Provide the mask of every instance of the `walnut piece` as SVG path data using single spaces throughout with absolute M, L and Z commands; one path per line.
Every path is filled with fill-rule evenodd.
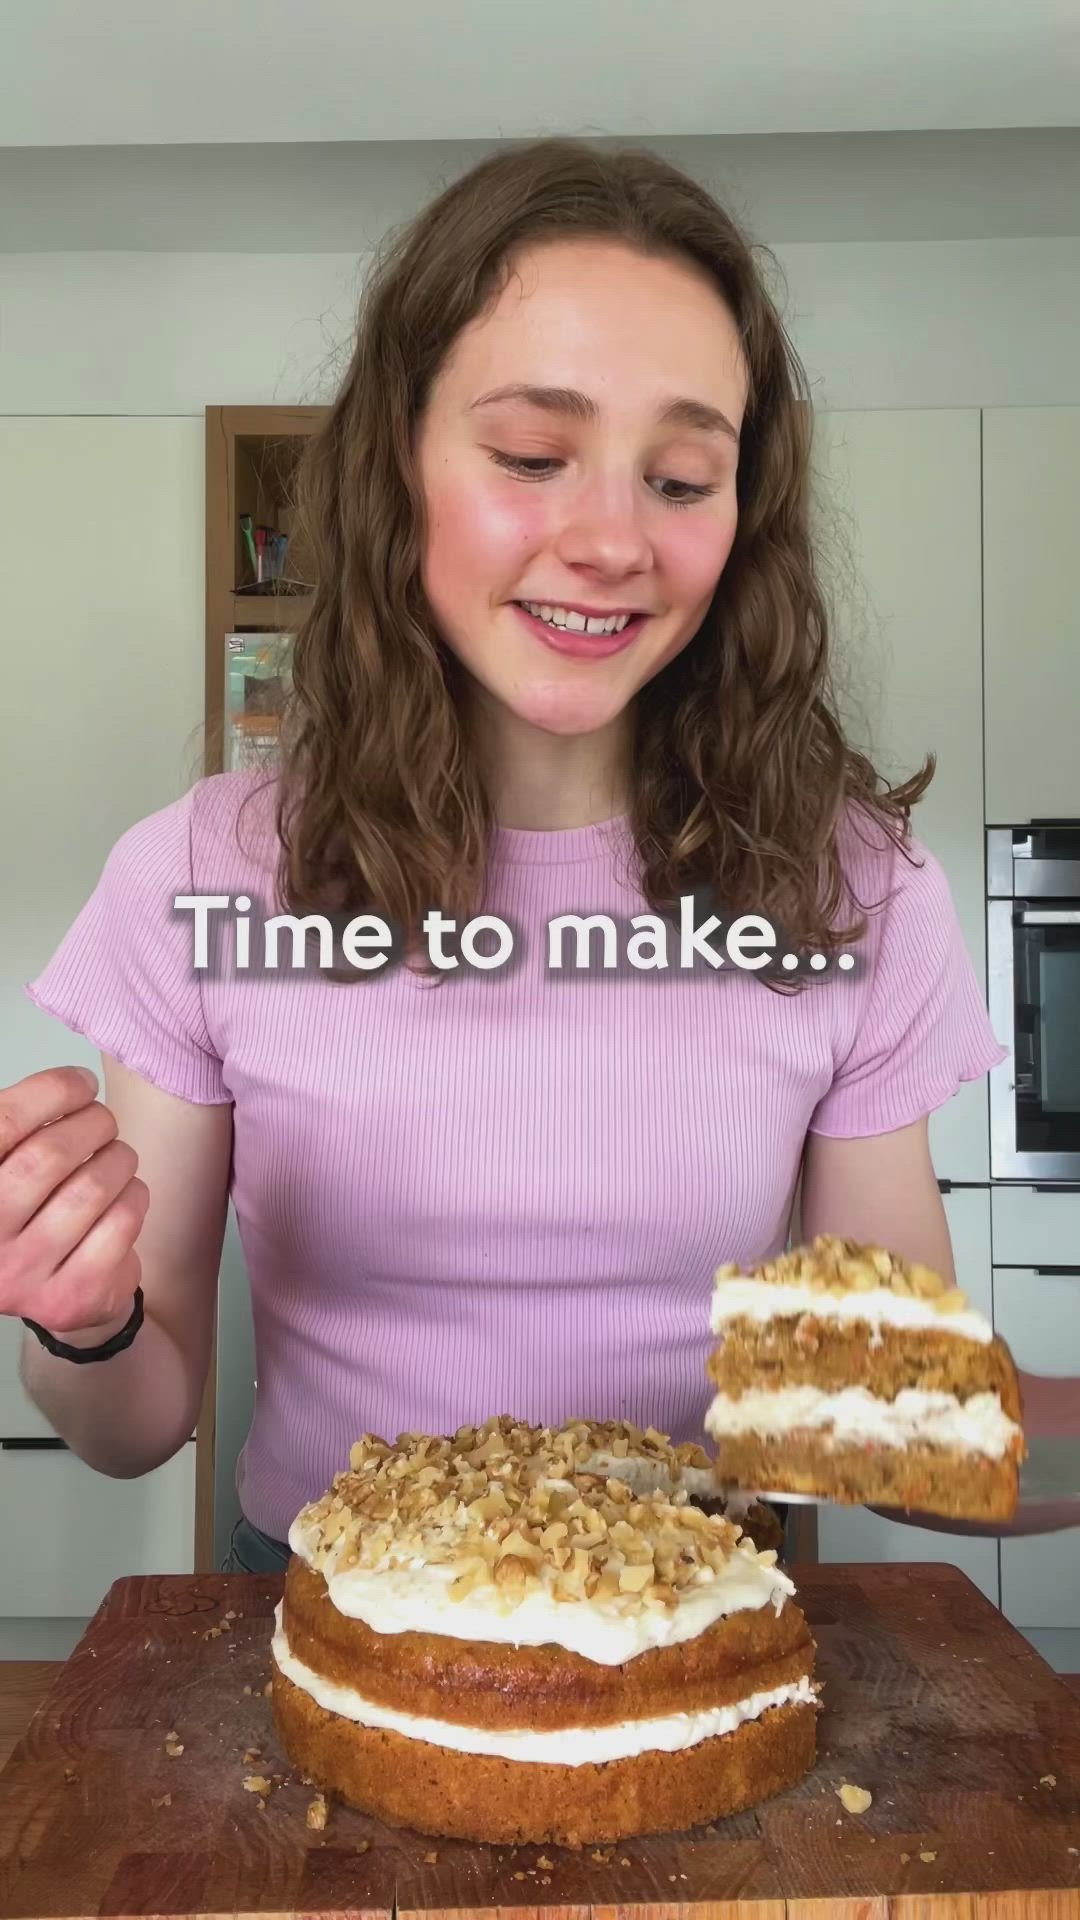
M 322 1498 L 305 1508 L 299 1519 L 313 1563 L 324 1575 L 353 1568 L 382 1572 L 420 1560 L 448 1568 L 450 1597 L 458 1602 L 483 1589 L 505 1611 L 513 1610 L 541 1583 L 560 1601 L 589 1601 L 621 1613 L 675 1609 L 686 1589 L 722 1575 L 735 1553 L 760 1558 L 736 1524 L 691 1505 L 677 1473 L 708 1459 L 701 1448 L 673 1448 L 656 1430 L 575 1421 L 557 1430 L 529 1427 L 504 1416 L 446 1437 L 402 1434 L 394 1445 L 367 1434 L 350 1449 L 350 1465 Z M 649 1457 L 663 1463 L 672 1488 L 640 1495 L 622 1478 L 584 1470 L 583 1463 L 605 1453 L 613 1459 Z M 759 1562 L 770 1568 L 776 1555 L 762 1555 Z
M 808 1243 L 746 1271 L 731 1263 L 720 1266 L 714 1274 L 714 1284 L 721 1289 L 725 1282 L 750 1280 L 780 1286 L 797 1287 L 837 1298 L 851 1292 L 866 1292 L 884 1288 L 902 1296 L 932 1301 L 935 1311 L 951 1316 L 971 1309 L 967 1298 L 959 1289 L 948 1286 L 943 1276 L 922 1264 L 910 1262 L 879 1247 L 823 1234 Z

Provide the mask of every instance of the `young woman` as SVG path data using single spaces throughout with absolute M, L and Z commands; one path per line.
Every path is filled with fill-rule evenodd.
M 104 1052 L 105 1105 L 75 1069 L 35 1076 L 6 1095 L 0 1185 L 0 1306 L 87 1350 L 123 1331 L 141 1278 L 146 1321 L 104 1364 L 78 1365 L 27 1335 L 23 1377 L 67 1443 L 104 1473 L 138 1475 L 170 1457 L 192 1432 L 206 1373 L 227 1196 L 233 1196 L 252 1286 L 258 1378 L 254 1423 L 240 1462 L 235 1567 L 279 1565 L 292 1516 L 327 1485 L 361 1431 L 448 1430 L 503 1410 L 536 1422 L 627 1417 L 686 1438 L 702 1435 L 711 1276 L 719 1261 L 756 1262 L 784 1246 L 799 1182 L 801 1230 L 866 1237 L 953 1274 L 948 1231 L 927 1144 L 927 1115 L 1000 1058 L 939 866 L 910 836 L 908 817 L 929 773 L 891 791 L 843 740 L 829 697 L 826 619 L 808 528 L 809 412 L 805 379 L 743 235 L 704 189 L 654 156 L 553 141 L 499 151 L 443 193 L 387 251 L 366 289 L 351 368 L 309 455 L 303 494 L 319 587 L 295 654 L 295 697 L 280 780 L 214 777 L 126 833 L 33 997 Z M 193 969 L 192 918 L 171 903 L 185 894 L 241 896 L 301 913 L 376 913 L 417 935 L 425 910 L 501 915 L 517 934 L 514 965 L 430 975 L 408 964 L 357 977 Z M 732 967 L 565 975 L 547 969 L 546 922 L 561 913 L 674 913 L 691 893 L 734 913 L 764 913 L 802 950 L 856 952 L 858 969 L 781 984 Z

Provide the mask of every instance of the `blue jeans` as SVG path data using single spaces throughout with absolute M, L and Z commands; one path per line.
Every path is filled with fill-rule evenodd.
M 290 1549 L 287 1543 L 279 1541 L 258 1529 L 242 1515 L 232 1531 L 229 1552 L 222 1568 L 226 1573 L 264 1573 L 285 1571 L 290 1555 Z

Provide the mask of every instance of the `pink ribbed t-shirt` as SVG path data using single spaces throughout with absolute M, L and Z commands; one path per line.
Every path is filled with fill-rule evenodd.
M 301 1504 L 323 1492 L 361 1432 L 444 1431 L 503 1412 L 535 1422 L 627 1418 L 686 1439 L 703 1435 L 710 1284 L 718 1262 L 755 1262 L 782 1249 L 807 1130 L 848 1137 L 890 1131 L 929 1113 L 1001 1058 L 940 867 L 917 843 L 914 867 L 879 836 L 845 832 L 845 869 L 859 902 L 874 904 L 856 975 L 833 974 L 793 998 L 737 970 L 560 974 L 547 969 L 547 920 L 566 911 L 628 917 L 647 908 L 632 883 L 633 847 L 624 821 L 566 831 L 498 831 L 483 908 L 515 929 L 515 959 L 496 973 L 462 968 L 434 987 L 399 966 L 346 986 L 318 974 L 194 970 L 191 916 L 172 911 L 176 894 L 247 894 L 273 911 L 274 791 L 247 774 L 214 777 L 126 833 L 113 849 L 96 890 L 30 993 L 35 1002 L 156 1085 L 192 1102 L 232 1102 L 235 1131 L 232 1195 L 252 1289 L 258 1379 L 254 1422 L 237 1470 L 241 1504 L 251 1522 L 282 1539 Z

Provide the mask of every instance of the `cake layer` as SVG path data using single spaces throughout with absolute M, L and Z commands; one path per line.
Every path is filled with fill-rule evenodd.
M 719 1705 L 693 1707 L 689 1701 L 664 1715 L 611 1721 L 598 1725 L 580 1725 L 575 1720 L 545 1731 L 529 1723 L 506 1726 L 463 1724 L 458 1716 L 405 1712 L 367 1697 L 363 1689 L 331 1678 L 305 1664 L 285 1629 L 279 1605 L 272 1648 L 276 1668 L 320 1706 L 359 1725 L 385 1730 L 457 1752 L 511 1759 L 519 1763 L 577 1767 L 585 1763 L 602 1764 L 648 1752 L 676 1752 L 730 1732 L 769 1709 L 788 1704 L 816 1705 L 816 1692 L 795 1655 L 783 1663 L 768 1663 L 773 1673 L 779 1665 L 792 1669 L 788 1681 L 757 1685 L 754 1692 Z M 446 1697 L 431 1704 L 446 1706 Z
M 946 1448 L 830 1445 L 824 1435 L 796 1433 L 773 1441 L 758 1435 L 734 1436 L 722 1442 L 723 1475 L 740 1486 L 809 1494 L 843 1504 L 895 1507 L 961 1520 L 1004 1521 L 1012 1517 L 1018 1500 L 1018 1464 L 1010 1455 L 999 1460 Z
M 965 1397 L 975 1390 L 997 1392 L 1008 1417 L 1019 1422 L 1021 1411 L 1014 1364 L 1006 1344 L 998 1338 L 981 1345 L 934 1330 L 890 1329 L 880 1333 L 863 1322 L 837 1322 L 815 1314 L 761 1324 L 735 1319 L 726 1326 L 721 1343 L 713 1352 L 707 1365 L 710 1378 L 730 1395 L 748 1387 L 813 1385 L 824 1389 L 863 1383 L 881 1398 L 892 1398 L 905 1389 L 915 1388 Z
M 337 1476 L 330 1492 L 299 1514 L 288 1535 L 294 1554 L 325 1577 L 335 1609 L 380 1634 L 432 1633 L 465 1641 L 561 1646 L 603 1665 L 618 1666 L 649 1651 L 695 1638 L 720 1618 L 746 1610 L 780 1611 L 794 1590 L 791 1581 L 728 1520 L 708 1515 L 689 1501 L 686 1492 L 636 1494 L 619 1479 L 582 1474 L 578 1456 L 589 1451 L 590 1429 L 574 1426 L 555 1434 L 499 1419 L 448 1438 L 406 1435 L 393 1447 L 369 1435 L 352 1450 L 350 1471 Z
M 938 1333 L 986 1346 L 993 1336 L 992 1328 L 983 1315 L 965 1308 L 963 1295 L 950 1290 L 935 1299 L 900 1294 L 887 1287 L 863 1290 L 835 1290 L 803 1284 L 758 1281 L 749 1277 L 718 1278 L 712 1297 L 711 1326 L 713 1333 L 725 1332 L 731 1321 L 743 1319 L 760 1324 L 780 1318 L 796 1319 L 806 1313 L 842 1324 L 860 1322 L 879 1332 L 889 1328 Z
M 650 1751 L 627 1758 L 573 1765 L 517 1761 L 484 1754 L 464 1754 L 389 1730 L 364 1727 L 324 1708 L 279 1670 L 273 1679 L 273 1711 L 278 1733 L 294 1764 L 324 1788 L 335 1790 L 352 1804 L 390 1824 L 491 1844 L 556 1843 L 573 1847 L 666 1830 L 681 1830 L 737 1812 L 794 1784 L 813 1766 L 815 1754 L 817 1706 L 803 1703 L 773 1707 L 728 1733 L 706 1738 L 678 1751 Z
M 791 1601 L 778 1616 L 772 1608 L 748 1610 L 719 1620 L 695 1638 L 645 1652 L 623 1666 L 595 1661 L 559 1646 L 474 1642 L 434 1633 L 403 1633 L 388 1639 L 328 1604 L 328 1590 L 322 1576 L 293 1559 L 287 1572 L 283 1618 L 287 1646 L 304 1667 L 331 1686 L 350 1688 L 370 1702 L 393 1711 L 491 1730 L 592 1728 L 732 1706 L 752 1694 L 773 1690 L 813 1674 L 815 1648 L 803 1614 Z
M 722 1443 L 730 1437 L 755 1434 L 765 1439 L 817 1432 L 828 1447 L 869 1444 L 903 1448 L 912 1445 L 953 1449 L 997 1460 L 1019 1452 L 1023 1440 L 1019 1426 L 1008 1418 L 996 1393 L 977 1392 L 962 1400 L 951 1393 L 904 1389 L 893 1398 L 880 1397 L 875 1379 L 873 1392 L 862 1386 L 832 1388 L 803 1385 L 716 1395 L 706 1415 L 707 1430 Z M 726 1446 L 722 1450 L 725 1476 L 730 1472 Z

